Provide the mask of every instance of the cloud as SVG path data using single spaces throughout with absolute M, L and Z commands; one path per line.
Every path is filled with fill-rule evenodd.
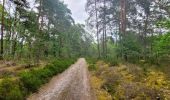
M 86 18 L 87 20 L 87 13 L 85 12 L 85 8 L 86 0 L 61 0 L 65 2 L 64 3 L 68 5 L 68 7 L 72 12 L 72 16 L 74 19 L 76 23 L 86 24 L 85 23 Z

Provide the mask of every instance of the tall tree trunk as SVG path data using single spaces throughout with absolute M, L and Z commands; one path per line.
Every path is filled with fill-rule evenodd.
M 40 35 L 42 32 L 42 23 L 43 19 L 41 19 L 41 21 L 39 24 L 40 18 L 42 18 L 42 0 L 40 0 L 39 3 L 40 4 L 38 9 L 39 11 L 37 19 L 38 27 L 38 32 L 37 30 L 38 34 L 39 32 L 38 37 L 42 35 Z M 38 46 L 39 49 L 36 49 L 36 54 L 35 58 L 36 62 L 35 62 L 37 66 L 39 63 L 41 53 L 40 48 L 41 50 L 42 49 L 40 45 L 37 44 L 40 44 L 41 40 L 39 38 L 37 39 L 35 45 L 36 43 L 39 47 Z
M 22 58 L 23 51 L 24 41 L 24 37 L 22 37 L 20 44 L 20 51 L 19 58 Z
M 106 58 L 107 56 L 107 35 L 106 31 L 107 33 L 106 24 L 106 0 L 104 0 L 104 44 L 105 48 L 104 46 L 105 50 L 105 52 L 104 53 Z
M 59 57 L 62 57 L 62 46 L 63 48 L 62 43 L 62 38 L 63 37 L 59 36 L 59 52 L 58 50 Z
M 104 33 L 105 37 L 105 56 L 107 59 L 107 34 L 106 25 L 105 27 L 105 35 Z
M 105 12 L 105 2 L 106 4 L 105 0 L 103 2 L 104 7 L 103 5 L 103 9 L 104 12 L 103 17 L 103 34 L 102 38 L 103 42 L 102 40 L 103 50 L 103 57 L 106 57 L 106 46 L 105 43 L 106 45 L 105 41 L 106 43 L 105 30 L 106 24 L 106 20 L 105 15 L 106 17 Z
M 9 15 L 9 20 L 7 21 L 8 23 L 7 24 L 9 28 L 7 37 L 6 38 L 6 49 L 5 49 L 7 53 L 8 57 L 10 54 L 10 44 L 11 40 L 10 42 L 12 31 L 12 23 L 11 10 L 11 2 L 8 7 L 9 7 L 8 12 L 9 10 L 9 13 L 8 17 Z
M 102 43 L 103 49 L 102 56 L 105 57 L 105 33 L 104 22 L 103 25 L 103 32 L 102 36 L 103 34 L 102 39 Z
M 121 34 L 124 35 L 125 35 L 126 29 L 126 0 L 121 0 L 121 15 L 120 13 L 121 17 Z
M 3 55 L 4 51 L 3 52 L 4 47 L 3 49 L 4 43 L 3 45 L 4 40 L 3 42 L 4 32 L 4 16 L 5 4 L 5 0 L 3 0 L 2 10 L 1 23 L 1 46 L 0 59 L 3 59 Z
M 8 50 L 9 48 L 8 52 L 10 55 L 10 45 L 11 41 L 9 40 L 11 40 L 12 30 L 12 20 L 11 22 L 12 18 L 10 16 L 10 18 L 9 25 L 10 23 L 9 27 L 9 31 L 8 44 Z
M 14 47 L 15 43 L 15 39 L 14 38 L 16 34 L 17 36 L 17 33 L 15 29 L 17 28 L 17 12 L 16 10 L 15 15 L 14 26 L 12 27 L 14 27 L 12 31 L 11 38 L 10 50 L 10 54 L 11 54 L 13 58 L 14 56 L 14 50 L 13 52 L 15 45 Z
M 144 23 L 144 34 L 143 38 L 144 42 L 143 40 L 144 44 L 144 51 L 143 55 L 145 60 L 146 60 L 146 55 L 147 43 L 147 39 L 148 25 L 148 20 L 149 16 L 150 15 L 146 14 L 146 19 Z
M 124 41 L 123 38 L 123 37 L 127 36 L 125 35 L 126 29 L 126 0 L 120 0 L 121 11 L 120 14 L 120 21 L 121 25 L 120 23 L 121 27 L 120 25 L 121 39 L 122 39 L 121 42 L 122 48 L 123 46 L 122 42 Z M 121 50 L 122 58 L 126 60 L 127 62 L 127 55 L 123 53 L 123 50 Z
M 101 57 L 100 52 L 100 46 L 99 42 L 100 44 L 99 39 L 99 35 L 98 22 L 98 17 L 97 4 L 97 0 L 95 0 L 95 8 L 96 20 L 96 29 L 97 33 L 96 31 L 97 35 L 97 41 L 98 47 L 97 45 L 98 49 L 98 58 L 100 58 Z
M 17 46 L 17 42 L 18 34 L 16 34 L 16 36 L 14 40 L 12 53 L 13 57 L 15 57 Z

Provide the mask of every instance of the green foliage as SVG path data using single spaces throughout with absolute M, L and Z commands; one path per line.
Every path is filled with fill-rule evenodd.
M 14 80 L 7 78 L 5 79 L 3 79 L 0 83 L 0 99 L 3 100 L 23 100 L 24 98 L 24 92 L 21 87 L 22 87 L 20 82 L 18 80 Z
M 154 44 L 155 53 L 157 53 L 157 55 L 162 56 L 166 56 L 170 55 L 170 48 L 169 50 L 170 46 L 170 33 L 168 33 L 164 35 L 159 37 L 155 40 L 155 46 Z
M 43 84 L 42 80 L 40 80 L 38 76 L 35 76 L 38 74 L 34 75 L 30 72 L 31 73 L 27 72 L 24 72 L 26 73 L 22 73 L 21 78 L 22 83 L 23 81 L 24 86 L 27 90 L 27 91 L 31 92 L 29 91 L 34 92 L 36 92 L 41 85 Z
M 98 60 L 99 59 L 93 58 L 86 58 L 86 61 L 90 64 L 95 64 Z
M 31 92 L 31 93 L 35 92 L 39 89 L 41 85 L 47 82 L 48 82 L 49 79 L 53 76 L 58 74 L 62 72 L 66 69 L 72 64 L 74 63 L 74 60 L 70 59 L 63 59 L 61 60 L 56 60 L 51 63 L 47 65 L 43 68 L 39 69 L 34 69 L 30 71 L 22 72 L 20 75 L 21 83 L 22 81 L 25 88 L 26 88 L 27 92 Z
M 88 63 L 88 69 L 91 71 L 95 71 L 97 69 L 95 63 L 96 65 L 97 59 L 93 58 L 86 58 L 86 60 Z
M 158 28 L 159 27 L 163 27 L 169 29 L 170 27 L 170 20 L 169 19 L 165 19 L 160 21 L 157 23 Z
M 88 68 L 90 72 L 91 71 L 95 71 L 97 69 L 95 65 L 96 64 L 89 64 Z
M 136 62 L 140 59 L 138 58 L 141 57 L 142 50 L 142 46 L 139 40 L 138 36 L 132 33 L 128 33 L 128 35 L 126 35 L 119 41 L 119 45 L 117 47 L 117 53 L 119 57 L 124 57 L 124 59 L 129 61 L 130 62 Z
M 2 5 L 0 5 L 0 11 L 5 10 L 4 19 L 4 36 L 2 41 L 4 41 L 2 45 L 4 45 L 4 53 L 3 55 L 4 59 L 13 60 L 19 60 L 19 61 L 23 59 L 27 60 L 28 64 L 34 62 L 35 64 L 39 63 L 40 60 L 43 60 L 49 57 L 55 57 L 68 58 L 84 56 L 89 56 L 94 53 L 92 44 L 93 40 L 93 37 L 85 30 L 85 26 L 81 24 L 76 24 L 75 25 L 74 20 L 71 16 L 71 12 L 70 9 L 68 9 L 67 5 L 63 2 L 59 0 L 36 0 L 29 2 L 25 0 L 11 0 L 13 1 L 9 1 L 9 6 L 7 2 L 5 2 L 5 9 L 3 9 Z M 32 6 L 31 8 L 30 6 L 30 2 Z M 13 9 L 14 11 L 11 10 Z
M 111 66 L 117 66 L 118 65 L 120 61 L 119 62 L 119 58 L 106 58 L 102 60 L 104 61 L 110 65 Z
M 60 73 L 67 69 L 70 65 L 74 63 L 75 59 L 58 59 L 53 61 L 44 67 L 42 68 L 38 68 L 32 69 L 29 71 L 25 71 L 20 73 L 19 75 L 19 79 L 11 78 L 6 78 L 1 81 L 0 82 L 0 99 L 3 100 L 24 100 L 26 96 L 27 96 L 31 93 L 36 92 L 40 87 L 41 86 L 49 81 L 51 77 Z
M 170 57 L 170 48 L 169 50 L 170 46 L 170 32 L 166 32 L 168 33 L 164 33 L 160 35 L 154 36 L 152 40 L 153 40 L 153 45 L 152 43 L 153 48 L 151 49 L 153 49 L 151 53 L 151 55 L 149 61 L 150 59 L 150 63 L 154 64 L 158 64 L 158 65 L 166 63 L 170 63 L 169 59 Z M 163 29 L 165 30 L 169 30 L 170 26 L 170 20 L 168 19 L 164 19 L 160 21 L 157 23 L 157 25 L 158 27 Z

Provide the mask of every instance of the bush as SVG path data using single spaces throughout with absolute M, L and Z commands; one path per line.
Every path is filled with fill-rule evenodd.
M 2 81 L 0 84 L 0 100 L 23 100 L 24 99 L 24 95 L 23 91 L 21 87 L 22 87 L 19 81 L 18 80 L 14 80 L 7 78 L 3 80 Z
M 96 64 L 97 60 L 98 59 L 92 58 L 86 58 L 86 59 L 88 63 L 88 67 L 89 71 L 95 71 L 97 68 L 95 64 Z
M 56 60 L 47 65 L 43 68 L 39 69 L 34 69 L 30 71 L 22 72 L 20 75 L 20 79 L 23 83 L 23 84 L 26 89 L 28 93 L 36 92 L 40 87 L 43 84 L 47 82 L 48 82 L 49 79 L 53 76 L 63 72 L 66 69 L 72 64 L 73 64 L 73 60 L 71 59 L 59 59 L 61 60 Z
M 90 64 L 88 68 L 90 72 L 91 71 L 95 71 L 97 69 L 95 64 Z
M 105 62 L 110 64 L 112 66 L 117 66 L 119 64 L 119 60 L 116 58 L 108 58 L 103 60 L 105 61 Z
M 25 72 L 21 74 L 21 81 L 23 82 L 25 89 L 26 87 L 27 92 L 36 92 L 40 86 L 41 86 L 43 82 L 42 81 L 37 75 L 36 73 L 35 75 L 31 72 Z
M 94 58 L 86 58 L 86 59 L 89 65 L 90 64 L 95 64 L 96 63 L 98 59 Z
M 43 68 L 35 69 L 33 69 L 29 71 L 25 71 L 20 73 L 20 76 L 19 74 L 20 79 L 13 79 L 9 78 L 3 79 L 0 83 L 0 100 L 24 100 L 26 96 L 30 94 L 31 93 L 36 92 L 40 87 L 42 85 L 47 82 L 53 76 L 58 74 L 62 72 L 70 66 L 76 60 L 70 59 L 59 59 L 61 60 L 56 60 L 47 65 Z

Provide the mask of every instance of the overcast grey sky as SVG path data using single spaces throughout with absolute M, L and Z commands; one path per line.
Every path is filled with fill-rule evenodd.
M 64 3 L 68 5 L 68 7 L 72 12 L 72 16 L 74 19 L 76 23 L 86 24 L 85 23 L 85 21 L 87 18 L 88 17 L 86 12 L 85 11 L 85 5 L 87 0 L 60 0 L 65 2 Z M 33 2 L 30 2 L 35 0 L 27 0 L 31 3 Z M 32 4 L 30 4 L 32 5 L 34 4 Z
M 72 12 L 72 16 L 74 19 L 76 23 L 86 24 L 85 23 L 86 18 L 87 20 L 87 13 L 85 12 L 85 8 L 86 0 L 62 0 L 60 1 L 64 1 L 64 3 L 68 5 L 68 7 Z

